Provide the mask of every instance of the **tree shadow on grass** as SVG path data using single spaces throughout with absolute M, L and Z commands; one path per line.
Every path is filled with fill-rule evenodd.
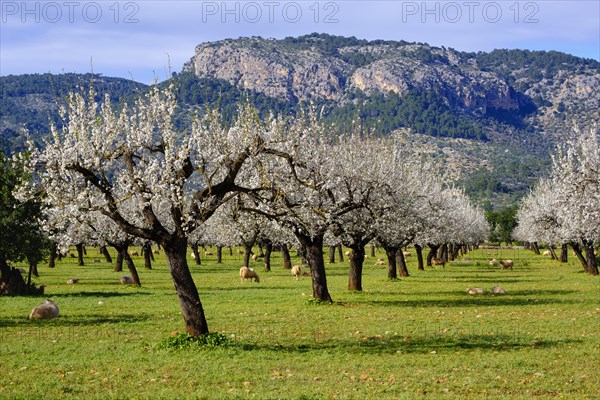
M 53 292 L 51 298 L 56 298 L 81 297 L 108 298 L 118 297 L 137 296 L 148 296 L 153 293 L 143 291 L 121 292 L 112 292 L 92 291 L 90 292 L 82 291 L 80 292 Z
M 0 319 L 0 327 L 20 327 L 24 328 L 63 327 L 77 327 L 81 326 L 90 327 L 109 324 L 126 324 L 142 322 L 149 320 L 151 316 L 141 313 L 137 314 L 103 315 L 95 315 L 91 314 L 79 315 L 63 315 L 54 319 L 30 320 L 26 317 L 12 317 Z
M 376 306 L 388 306 L 401 308 L 406 307 L 414 308 L 427 307 L 471 307 L 494 306 L 526 306 L 537 305 L 560 304 L 574 304 L 580 302 L 572 300 L 565 300 L 550 298 L 536 298 L 514 297 L 511 291 L 511 295 L 493 295 L 473 296 L 465 295 L 465 299 L 446 299 L 448 298 L 436 299 L 408 300 L 370 300 L 358 303 Z
M 419 353 L 424 354 L 433 352 L 438 353 L 451 352 L 463 350 L 496 351 L 510 351 L 525 348 L 532 348 L 541 349 L 555 347 L 567 344 L 583 342 L 579 340 L 570 339 L 552 340 L 542 340 L 517 334 L 501 334 L 497 335 L 475 334 L 467 334 L 445 335 L 441 334 L 412 337 L 404 336 L 382 337 L 384 336 L 369 337 L 353 340 L 316 340 L 298 345 L 287 343 L 283 344 L 265 345 L 253 343 L 241 343 L 241 348 L 245 350 L 262 350 L 278 352 L 301 353 L 313 351 L 342 351 L 346 353 L 363 354 Z

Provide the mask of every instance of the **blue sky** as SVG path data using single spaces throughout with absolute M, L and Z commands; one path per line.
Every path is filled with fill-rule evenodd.
M 347 1 L 179 1 L 84 1 L 68 0 L 46 1 L 16 1 L 0 0 L 0 75 L 31 73 L 94 72 L 149 83 L 167 78 L 169 71 L 180 71 L 182 65 L 192 57 L 195 46 L 203 42 L 243 36 L 256 36 L 280 38 L 318 32 L 368 39 L 382 39 L 416 41 L 468 51 L 488 51 L 498 48 L 514 48 L 536 50 L 556 50 L 600 61 L 600 0 L 575 1 L 555 0 L 521 1 Z

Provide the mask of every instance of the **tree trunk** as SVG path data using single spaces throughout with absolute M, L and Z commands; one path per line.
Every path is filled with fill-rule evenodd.
M 252 246 L 245 243 L 244 244 L 244 250 L 245 248 L 244 257 L 244 266 L 249 268 L 250 266 L 250 261 L 249 263 L 250 258 L 253 253 L 252 250 Z
M 329 246 L 329 262 L 330 264 L 335 263 L 335 256 L 336 246 Z
M 376 249 L 374 245 L 372 245 L 370 249 L 371 251 L 370 257 L 371 256 L 373 259 L 376 255 L 375 249 L 376 251 Z
M 428 267 L 432 267 L 432 259 L 435 257 L 440 246 L 439 245 L 429 244 L 428 245 L 428 246 L 430 249 L 429 253 L 428 253 L 426 261 Z
M 233 256 L 233 250 L 232 246 L 229 246 L 229 252 L 230 256 Z
M 109 252 L 108 251 L 106 246 L 102 246 L 100 249 L 101 254 L 104 256 L 106 262 L 108 263 L 112 263 L 112 258 Z
M 273 243 L 269 240 L 265 241 L 265 245 L 264 260 L 265 271 L 269 272 L 271 271 L 270 262 L 270 258 L 272 253 L 273 247 Z
M 420 245 L 416 244 L 414 245 L 416 252 L 418 264 L 418 269 L 420 270 L 424 270 L 424 266 L 423 257 L 422 248 Z
M 117 251 L 117 255 L 114 272 L 122 272 L 123 268 L 123 257 L 121 253 L 115 248 Z
M 78 254 L 77 259 L 78 257 L 78 265 L 80 266 L 84 266 L 83 251 L 84 249 L 83 244 L 78 244 L 77 243 L 76 248 Z
M 182 313 L 187 331 L 191 336 L 196 336 L 208 333 L 208 326 L 197 289 L 189 269 L 186 257 L 187 249 L 187 239 L 184 237 L 174 237 L 168 242 L 162 244 L 164 249 L 176 292 L 178 296 Z
M 568 261 L 568 248 L 567 244 L 563 243 L 562 245 L 561 243 L 561 248 L 560 259 L 561 263 L 567 263 Z
M 588 268 L 588 272 L 592 275 L 599 275 L 599 271 L 598 268 L 594 249 L 594 245 L 592 241 L 583 241 L 584 247 L 586 254 Z
M 50 248 L 49 261 L 49 265 L 48 263 L 49 268 L 55 268 L 56 264 L 57 250 L 57 245 L 56 243 L 52 243 Z
M 306 255 L 307 250 L 301 245 L 297 247 L 297 255 L 301 260 L 302 264 L 308 264 L 307 253 Z
M 216 246 L 217 256 L 217 263 L 222 263 L 222 259 L 223 247 L 218 245 Z M 231 252 L 231 248 L 230 246 L 230 250 Z
M 386 246 L 384 245 L 383 247 L 386 253 L 386 254 L 388 261 L 388 279 L 391 280 L 397 280 L 398 278 L 397 271 L 396 256 L 397 248 L 389 247 L 391 246 Z
M 448 244 L 446 243 L 444 243 L 438 251 L 439 254 L 439 258 L 446 262 L 448 261 Z
M 142 246 L 142 250 L 144 257 L 144 263 L 145 269 L 149 269 L 150 271 L 152 268 L 151 261 L 152 253 L 151 246 L 148 242 Z
M 554 247 L 554 245 L 550 244 L 549 247 L 549 252 L 550 250 L 552 260 L 558 260 L 558 256 L 556 254 Z
M 536 242 L 532 242 L 532 250 L 533 250 L 535 254 L 540 255 L 539 246 L 538 248 L 538 243 Z
M 402 249 L 400 247 L 396 252 L 396 261 L 398 269 L 400 276 L 404 277 L 408 277 L 409 275 Z
M 289 252 L 288 247 L 285 243 L 281 245 L 281 250 L 283 261 L 283 268 L 286 269 L 291 269 L 292 267 L 291 258 Z
M 39 274 L 36 262 L 29 262 L 29 267 L 30 275 L 32 275 L 36 277 L 36 278 L 39 277 Z M 31 282 L 29 280 L 28 284 L 29 286 Z
M 0 282 L 7 284 L 8 284 L 11 273 L 11 269 L 8 265 L 5 259 L 0 254 Z
M 337 247 L 338 251 L 338 254 L 340 262 L 344 262 L 344 258 L 343 249 L 341 244 L 340 243 Z
M 137 272 L 137 270 L 131 257 L 128 253 L 128 247 L 124 247 L 123 258 L 130 274 L 132 279 L 132 284 L 137 286 L 141 286 L 141 284 L 139 276 Z
M 332 302 L 327 286 L 325 267 L 323 255 L 323 235 L 311 238 L 300 235 L 296 235 L 305 249 L 312 276 L 313 297 L 321 301 Z
M 197 265 L 201 265 L 201 260 L 199 251 L 198 246 L 197 244 L 194 244 L 190 246 L 194 255 L 195 264 Z
M 359 244 L 354 244 L 349 247 L 353 250 L 350 255 L 350 266 L 348 286 L 348 290 L 353 291 L 362 291 L 362 273 L 365 256 L 365 251 L 363 246 Z
M 582 252 L 581 246 L 577 243 L 573 242 L 574 243 L 571 243 L 572 248 L 583 267 L 586 272 L 590 273 L 587 260 L 585 258 Z

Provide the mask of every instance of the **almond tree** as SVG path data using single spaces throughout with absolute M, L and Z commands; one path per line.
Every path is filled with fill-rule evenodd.
M 70 95 L 67 107 L 61 108 L 61 115 L 64 120 L 63 129 L 52 128 L 52 141 L 41 151 L 31 149 L 32 156 L 28 164 L 31 174 L 37 174 L 35 185 L 43 188 L 46 194 L 44 202 L 50 205 L 86 212 L 97 212 L 113 220 L 120 229 L 131 236 L 156 242 L 164 249 L 181 308 L 187 332 L 194 336 L 208 332 L 208 327 L 199 295 L 186 260 L 188 236 L 213 214 L 232 192 L 250 190 L 237 184 L 236 178 L 249 159 L 260 153 L 269 135 L 253 112 L 247 107 L 240 109 L 239 117 L 230 128 L 224 127 L 217 113 L 207 113 L 204 117 L 194 116 L 189 132 L 176 131 L 173 121 L 176 104 L 172 89 L 162 91 L 155 86 L 131 108 L 127 106 L 116 112 L 107 97 L 102 104 L 97 102 L 93 90 L 88 94 L 76 93 Z M 135 220 L 123 210 L 123 204 L 130 201 Z

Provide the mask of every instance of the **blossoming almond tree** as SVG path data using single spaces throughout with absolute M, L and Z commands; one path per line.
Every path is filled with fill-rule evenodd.
M 198 292 L 186 260 L 187 237 L 213 214 L 232 192 L 243 192 L 250 189 L 238 185 L 236 178 L 249 159 L 260 153 L 269 134 L 250 107 L 241 108 L 238 119 L 228 128 L 224 127 L 217 113 L 208 113 L 202 118 L 194 117 L 188 133 L 176 130 L 173 121 L 176 104 L 173 91 L 153 87 L 147 95 L 137 101 L 133 107 L 124 106 L 117 113 L 107 97 L 101 104 L 94 99 L 94 92 L 70 94 L 67 107 L 60 110 L 65 123 L 62 129 L 52 128 L 52 141 L 41 151 L 33 149 L 28 165 L 31 173 L 36 173 L 35 185 L 43 187 L 45 192 L 44 202 L 50 206 L 75 209 L 79 212 L 98 212 L 109 218 L 128 235 L 156 242 L 163 247 L 180 304 L 187 332 L 194 336 L 208 332 L 208 327 Z M 127 202 L 129 211 L 125 212 L 124 206 Z

